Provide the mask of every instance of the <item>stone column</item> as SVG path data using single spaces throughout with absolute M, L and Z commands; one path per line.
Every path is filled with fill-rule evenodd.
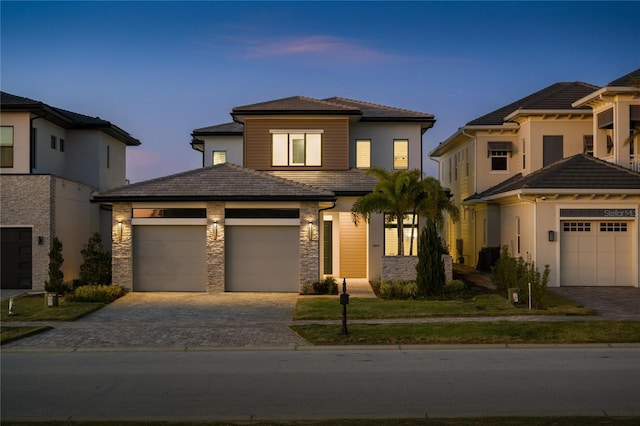
M 131 223 L 132 207 L 131 203 L 116 203 L 113 205 L 112 218 L 112 284 L 121 286 L 129 290 L 133 289 L 132 285 L 133 281 L 132 236 L 132 227 Z
M 206 240 L 207 262 L 207 285 L 206 290 L 210 293 L 219 293 L 225 291 L 225 237 L 224 214 L 224 202 L 209 202 L 207 205 L 207 221 Z
M 300 280 L 299 285 L 299 292 L 302 293 L 304 287 L 318 281 L 320 277 L 319 252 L 319 231 L 318 202 L 302 202 L 300 208 L 300 250 L 299 254 L 300 258 L 299 271 Z

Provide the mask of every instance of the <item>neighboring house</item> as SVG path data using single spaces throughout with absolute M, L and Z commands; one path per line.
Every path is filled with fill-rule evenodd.
M 435 123 L 433 115 L 341 98 L 315 99 L 304 97 L 292 97 L 233 108 L 233 122 L 193 130 L 191 146 L 203 154 L 203 168 L 100 193 L 94 198 L 97 202 L 113 205 L 114 218 L 113 229 L 114 282 L 135 291 L 271 291 L 298 292 L 324 276 L 377 279 L 382 276 L 382 259 L 385 254 L 394 255 L 397 245 L 396 223 L 386 223 L 381 215 L 374 216 L 369 224 L 363 221 L 355 226 L 350 208 L 357 198 L 372 191 L 376 181 L 365 173 L 369 167 L 378 166 L 388 169 L 422 169 L 422 134 Z M 408 239 L 412 228 L 407 225 L 406 231 Z
M 640 123 L 640 89 L 636 83 L 640 75 L 640 69 L 602 88 L 579 82 L 555 84 L 468 123 L 429 154 L 439 162 L 439 177 L 443 186 L 450 189 L 462 213 L 459 223 L 446 223 L 445 238 L 455 261 L 488 270 L 497 258 L 501 246 L 507 246 L 512 255 L 534 261 L 541 271 L 548 264 L 551 271 L 549 286 L 639 286 L 640 239 L 638 229 L 638 212 L 640 208 L 640 177 L 636 152 L 640 149 L 638 137 L 628 142 L 631 129 Z
M 38 101 L 1 92 L 0 131 L 0 156 L 1 160 L 0 177 L 1 214 L 0 227 L 2 245 L 1 250 L 1 288 L 42 290 L 48 277 L 48 254 L 52 238 L 56 236 L 62 241 L 64 262 L 62 269 L 68 282 L 78 277 L 82 260 L 80 251 L 93 232 L 102 232 L 105 245 L 110 247 L 111 213 L 90 202 L 95 192 L 125 185 L 125 147 L 141 144 L 138 140 L 110 122 L 53 107 Z

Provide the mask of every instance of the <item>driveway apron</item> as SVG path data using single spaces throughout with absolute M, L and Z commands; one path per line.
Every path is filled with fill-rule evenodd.
M 594 309 L 598 314 L 607 319 L 624 320 L 633 320 L 640 321 L 640 288 L 634 287 L 561 287 L 559 288 L 552 288 L 551 290 L 575 301 L 586 307 Z
M 87 348 L 162 348 L 249 347 L 276 347 L 306 345 L 304 341 L 288 328 L 298 295 L 274 293 L 227 293 L 221 294 L 185 293 L 130 293 L 105 307 L 75 322 L 63 323 L 51 323 L 53 330 L 8 344 L 4 348 L 82 349 Z

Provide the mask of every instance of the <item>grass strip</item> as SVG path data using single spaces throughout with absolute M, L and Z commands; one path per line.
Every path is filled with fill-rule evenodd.
M 445 301 L 433 300 L 387 300 L 375 298 L 351 298 L 348 308 L 349 318 L 356 319 L 422 318 L 427 317 L 466 316 L 499 316 L 532 315 L 595 315 L 593 310 L 582 307 L 570 300 L 554 294 L 547 299 L 547 308 L 540 310 L 530 310 L 514 306 L 505 298 L 496 294 L 488 294 L 474 297 L 470 299 Z M 341 307 L 338 296 L 331 297 L 299 297 L 293 315 L 293 320 L 328 320 L 341 318 Z
M 409 419 L 343 419 L 308 421 L 253 421 L 249 422 L 243 421 L 236 422 L 208 421 L 182 422 L 158 421 L 62 421 L 46 422 L 47 425 L 58 426 L 195 426 L 229 426 L 250 424 L 260 426 L 578 426 L 601 425 L 630 426 L 639 424 L 640 418 L 636 417 L 572 416 L 562 417 L 555 416 L 551 417 L 485 417 L 463 418 L 431 418 Z M 45 422 L 8 422 L 2 421 L 3 426 L 43 426 Z
M 317 325 L 294 325 L 290 328 L 312 345 L 383 345 L 406 344 L 553 344 L 576 343 L 640 343 L 640 321 L 572 321 L 550 322 L 508 321 L 490 321 L 486 322 L 387 324 L 348 324 L 348 336 L 341 335 L 341 324 Z
M 32 326 L 18 327 L 2 326 L 0 329 L 0 344 L 4 345 L 5 344 L 25 337 L 43 332 L 52 329 L 52 327 L 46 326 Z
M 24 322 L 31 321 L 73 321 L 80 318 L 105 306 L 105 303 L 72 302 L 67 300 L 64 296 L 59 297 L 59 305 L 55 307 L 49 307 L 45 306 L 45 300 L 43 295 L 35 295 L 16 298 L 13 301 L 12 311 L 15 315 L 9 315 L 8 306 L 9 300 L 2 301 L 0 312 L 0 317 L 3 322 L 20 321 Z

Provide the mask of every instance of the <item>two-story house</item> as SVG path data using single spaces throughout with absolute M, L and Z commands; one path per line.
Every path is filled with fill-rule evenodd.
M 2 288 L 42 290 L 48 277 L 48 254 L 53 236 L 62 240 L 64 263 L 62 268 L 66 282 L 78 278 L 82 260 L 80 251 L 94 232 L 101 232 L 106 246 L 110 245 L 112 213 L 91 202 L 94 192 L 125 185 L 125 147 L 140 145 L 139 141 L 117 126 L 103 119 L 91 117 L 54 107 L 38 101 L 1 92 L 0 129 L 0 181 L 1 211 L 0 228 L 2 246 L 1 250 Z
M 638 213 L 640 204 L 640 176 L 637 171 L 638 138 L 629 141 L 630 131 L 638 119 L 635 115 L 640 104 L 638 86 L 631 84 L 640 74 L 638 70 L 602 88 L 581 82 L 557 83 L 469 122 L 429 154 L 439 162 L 439 177 L 443 186 L 450 188 L 461 211 L 461 222 L 447 224 L 445 238 L 456 261 L 488 270 L 497 257 L 501 246 L 507 246 L 512 255 L 534 261 L 541 268 L 548 264 L 551 271 L 550 286 L 586 285 L 595 286 L 639 286 L 639 258 Z
M 114 218 L 113 229 L 114 283 L 138 291 L 268 291 L 301 292 L 303 287 L 328 275 L 337 277 L 380 279 L 381 261 L 384 254 L 393 254 L 397 246 L 396 224 L 385 222 L 381 215 L 355 225 L 350 209 L 357 198 L 372 191 L 376 181 L 365 173 L 369 167 L 378 166 L 388 169 L 422 169 L 422 134 L 435 123 L 434 115 L 341 98 L 315 99 L 304 97 L 292 97 L 232 108 L 233 122 L 195 129 L 192 134 L 191 146 L 203 155 L 203 168 L 132 185 L 98 194 L 95 201 L 113 205 Z

